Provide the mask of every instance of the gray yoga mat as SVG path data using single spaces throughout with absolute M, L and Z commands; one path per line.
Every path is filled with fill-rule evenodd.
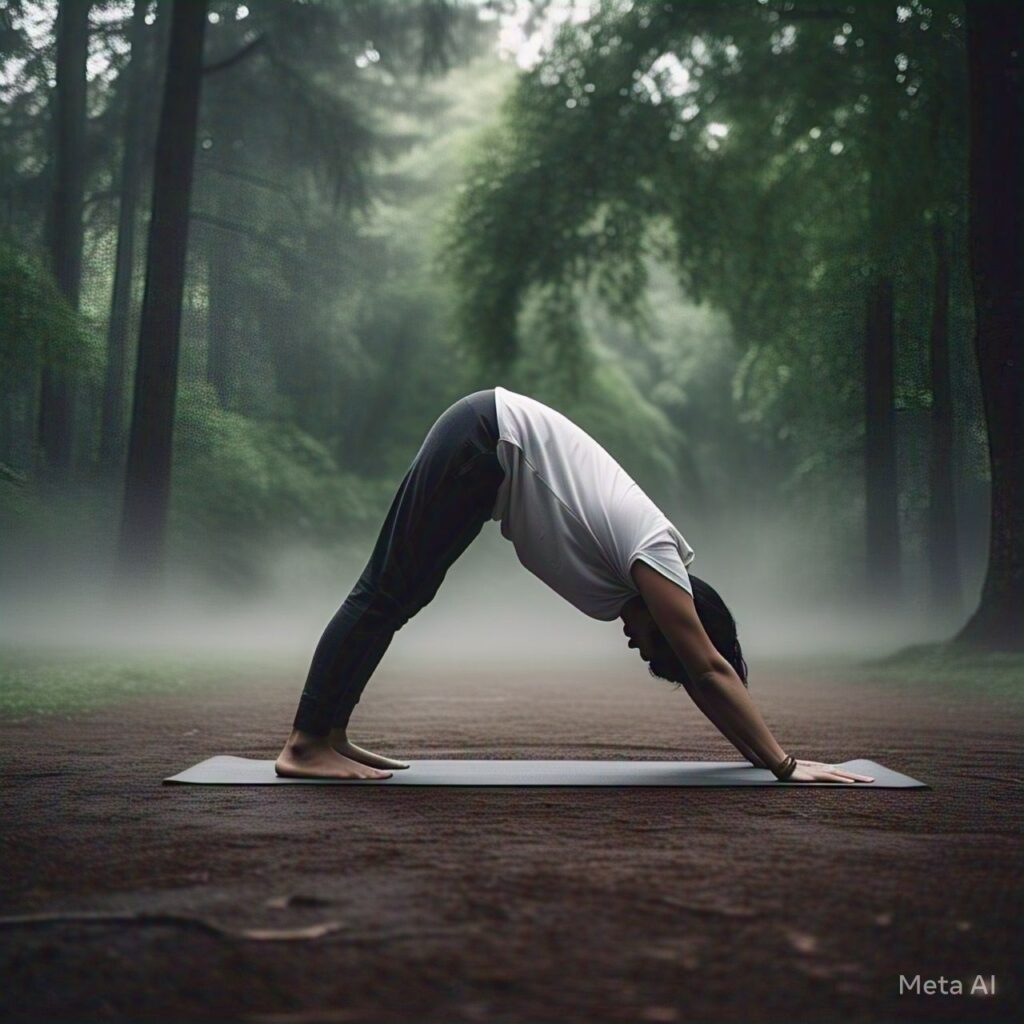
M 358 786 L 391 786 L 398 785 L 441 786 L 649 786 L 664 787 L 817 785 L 853 788 L 929 788 L 925 784 L 869 760 L 858 759 L 841 763 L 840 767 L 875 778 L 872 784 L 818 783 L 779 783 L 767 769 L 757 769 L 743 762 L 600 760 L 453 760 L 431 759 L 410 761 L 407 769 L 395 770 L 390 778 L 382 780 L 345 780 L 284 778 L 276 776 L 273 761 L 224 755 L 212 757 L 163 781 L 169 783 L 236 785 L 300 784 Z

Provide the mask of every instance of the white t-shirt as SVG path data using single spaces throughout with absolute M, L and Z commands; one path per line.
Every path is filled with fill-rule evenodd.
M 622 468 L 593 438 L 562 414 L 530 398 L 496 386 L 495 394 L 499 436 L 496 454 L 505 473 L 491 518 L 501 521 L 501 534 L 513 543 L 520 563 L 589 617 L 609 621 L 617 617 L 623 604 L 639 593 L 629 573 L 634 561 L 642 560 L 693 595 L 686 567 L 695 554 L 679 531 Z

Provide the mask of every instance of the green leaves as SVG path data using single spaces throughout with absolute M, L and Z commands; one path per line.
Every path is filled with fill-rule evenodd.
M 205 385 L 188 385 L 180 396 L 176 431 L 172 517 L 174 541 L 219 571 L 223 582 L 242 587 L 256 583 L 272 567 L 262 555 L 282 545 L 308 543 L 334 547 L 358 538 L 381 516 L 394 482 L 368 481 L 341 471 L 325 446 L 287 421 L 257 420 L 219 407 L 212 389 Z
M 83 318 L 70 307 L 57 288 L 52 276 L 37 259 L 10 241 L 0 237 L 0 372 L 7 373 L 31 369 L 40 364 L 96 372 L 98 368 L 98 343 Z
M 836 421 L 838 451 L 861 412 L 856 393 L 865 276 L 872 260 L 871 215 L 886 225 L 887 256 L 897 268 L 902 302 L 918 302 L 931 267 L 920 236 L 928 210 L 937 200 L 946 208 L 965 188 L 963 163 L 961 26 L 953 6 L 909 7 L 897 18 L 894 4 L 829 11 L 807 1 L 787 5 L 607 3 L 585 24 L 563 24 L 549 53 L 518 81 L 505 106 L 501 126 L 483 137 L 453 216 L 449 246 L 464 346 L 506 367 L 522 355 L 524 326 L 559 351 L 550 361 L 586 373 L 595 337 L 580 332 L 578 304 L 597 299 L 616 317 L 642 329 L 648 259 L 668 260 L 691 300 L 707 302 L 728 316 L 738 346 L 757 355 L 741 367 L 737 413 L 752 431 L 778 441 L 782 426 Z M 795 457 L 801 467 L 828 464 L 811 457 L 829 433 L 796 428 L 787 437 L 814 439 Z M 920 314 L 906 312 L 906 349 L 921 351 Z M 914 380 L 901 393 L 920 392 L 919 361 L 905 353 L 899 365 Z M 938 145 L 934 129 L 937 109 L 954 120 Z

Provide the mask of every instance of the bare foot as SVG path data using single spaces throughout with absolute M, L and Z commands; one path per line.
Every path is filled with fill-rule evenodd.
M 275 762 L 275 770 L 278 776 L 293 777 L 378 780 L 389 778 L 392 772 L 381 770 L 343 755 L 334 749 L 327 737 L 313 737 L 295 730 L 292 734 Z
M 393 769 L 397 770 L 409 768 L 408 764 L 373 752 L 357 746 L 348 739 L 345 733 L 338 730 L 333 730 L 330 736 L 331 744 L 334 750 L 345 757 L 366 765 L 380 769 Z

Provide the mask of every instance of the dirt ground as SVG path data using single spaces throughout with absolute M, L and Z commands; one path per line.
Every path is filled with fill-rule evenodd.
M 931 790 L 665 789 L 474 789 L 160 786 L 161 779 L 217 752 L 273 758 L 290 721 L 298 688 L 269 677 L 195 696 L 142 697 L 72 719 L 31 716 L 2 722 L 2 915 L 94 911 L 140 915 L 134 921 L 0 923 L 0 1015 L 5 1020 L 206 1020 L 258 1022 L 509 1022 L 1021 1020 L 1021 704 L 919 687 L 857 685 L 778 668 L 753 679 L 752 688 L 781 740 L 803 756 L 835 760 L 867 756 L 932 784 Z M 402 757 L 729 758 L 730 752 L 679 691 L 646 677 L 400 672 L 382 667 L 358 711 L 352 736 L 362 744 Z M 899 994 L 900 975 L 934 981 L 996 976 L 995 995 Z M 328 922 L 338 927 L 318 937 L 266 941 L 238 934 L 245 929 L 286 930 Z

